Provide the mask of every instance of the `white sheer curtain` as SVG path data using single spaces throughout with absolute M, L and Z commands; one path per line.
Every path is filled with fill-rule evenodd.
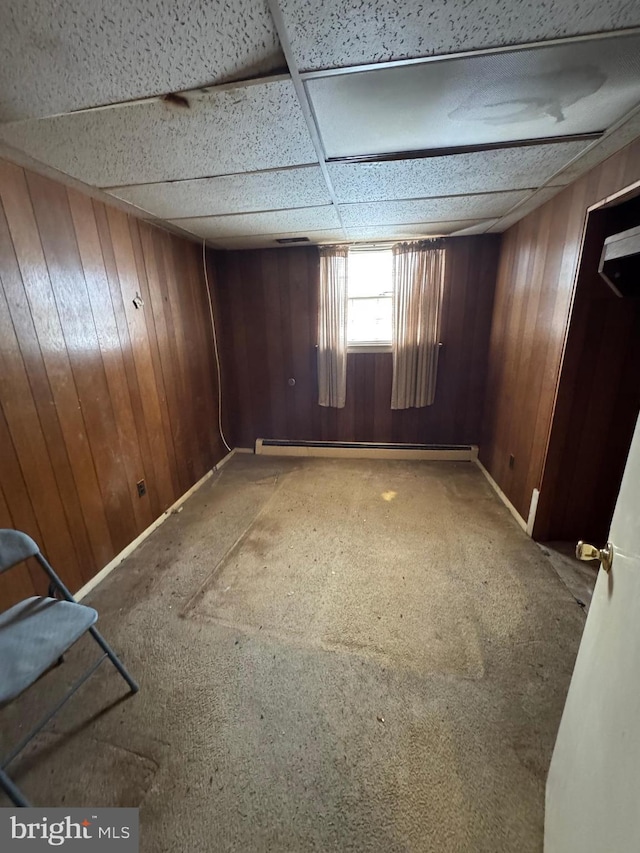
M 320 281 L 318 343 L 317 360 L 318 367 L 319 405 L 340 408 L 345 407 L 346 389 L 347 346 L 347 289 L 348 247 L 320 247 Z
M 445 250 L 436 243 L 399 243 L 393 247 L 394 306 L 393 325 L 393 376 L 391 409 L 402 409 L 432 405 L 435 397 L 439 349 L 439 330 L 445 266 Z

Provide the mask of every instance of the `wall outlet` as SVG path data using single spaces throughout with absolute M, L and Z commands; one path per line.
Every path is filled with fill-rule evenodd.
M 146 485 L 144 479 L 141 480 L 136 483 L 138 495 L 139 497 L 143 497 L 146 493 Z

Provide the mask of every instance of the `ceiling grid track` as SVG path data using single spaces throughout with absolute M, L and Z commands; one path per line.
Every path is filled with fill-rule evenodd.
M 182 0 L 178 16 L 163 14 L 164 0 L 145 0 L 104 10 L 81 0 L 66 0 L 53 16 L 41 14 L 41 0 L 20 0 L 0 33 L 0 52 L 6 52 L 0 110 L 0 155 L 168 229 L 222 249 L 274 248 L 286 238 L 311 244 L 382 242 L 503 232 L 608 157 L 640 137 L 640 7 L 625 0 L 575 0 L 572 9 L 558 5 L 545 17 L 530 3 L 509 15 L 499 0 L 471 0 L 452 13 L 448 0 L 406 0 L 401 6 L 390 0 L 321 0 L 235 0 L 227 4 Z M 36 46 L 42 42 L 52 46 L 45 55 Z
M 523 206 L 532 200 L 539 193 L 558 188 L 558 192 L 565 187 L 556 183 L 562 174 L 581 159 L 596 149 L 598 145 L 606 142 L 619 130 L 630 123 L 636 123 L 640 132 L 640 105 L 638 105 L 602 134 L 586 148 L 570 160 L 560 169 L 534 190 L 528 198 L 516 204 L 499 219 L 495 227 L 499 228 L 502 222 L 509 222 L 510 218 Z
M 318 162 L 345 238 L 348 236 L 343 221 L 338 200 L 326 165 L 326 156 L 315 117 L 294 57 L 282 12 L 277 0 L 267 0 L 267 4 L 271 13 L 273 20 L 288 67 L 292 82 L 318 158 Z

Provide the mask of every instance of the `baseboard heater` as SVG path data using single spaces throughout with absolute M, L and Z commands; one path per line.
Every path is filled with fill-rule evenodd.
M 255 453 L 261 455 L 312 457 L 357 458 L 372 458 L 406 460 L 463 461 L 476 460 L 479 448 L 475 445 L 402 444 L 398 443 L 337 442 L 319 441 L 293 441 L 261 438 L 256 440 Z

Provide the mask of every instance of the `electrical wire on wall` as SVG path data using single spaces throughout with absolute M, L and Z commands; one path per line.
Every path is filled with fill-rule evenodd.
M 206 256 L 206 243 L 203 238 L 202 245 L 202 255 L 204 275 L 209 307 L 213 338 L 217 372 L 218 390 L 218 427 L 221 438 L 227 450 L 232 451 L 224 435 L 222 424 L 222 396 L 221 373 L 215 321 L 209 283 Z

